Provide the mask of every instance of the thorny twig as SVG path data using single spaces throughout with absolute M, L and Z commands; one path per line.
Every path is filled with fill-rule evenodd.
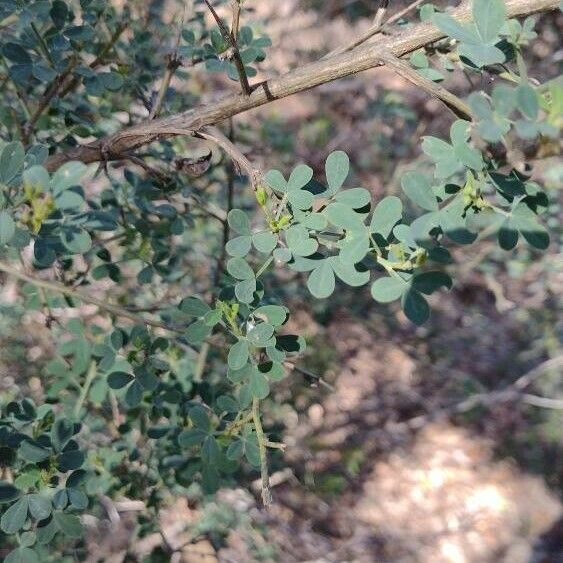
M 229 44 L 231 51 L 231 55 L 237 71 L 242 89 L 245 96 L 249 96 L 251 93 L 251 89 L 243 62 L 238 48 L 237 37 L 234 33 L 235 29 L 235 25 L 233 25 L 233 30 L 229 31 L 222 20 L 218 15 L 209 0 L 204 0 L 217 24 L 219 28 L 224 41 Z M 238 20 L 240 16 L 240 4 L 235 12 L 237 21 L 236 27 L 238 28 Z

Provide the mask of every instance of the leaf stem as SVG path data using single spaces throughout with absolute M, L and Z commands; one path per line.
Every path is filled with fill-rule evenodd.
M 90 364 L 86 377 L 85 381 L 83 385 L 78 399 L 73 410 L 75 418 L 79 418 L 80 411 L 87 397 L 88 393 L 95 378 L 97 374 L 97 368 L 96 364 L 93 360 Z
M 257 272 L 255 277 L 258 278 L 261 276 L 274 260 L 273 255 L 271 255 Z

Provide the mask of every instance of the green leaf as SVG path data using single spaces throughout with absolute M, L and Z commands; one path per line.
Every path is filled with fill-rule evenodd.
M 343 261 L 341 256 L 335 256 L 330 258 L 331 267 L 338 278 L 351 287 L 359 287 L 365 285 L 370 280 L 370 274 L 369 270 L 363 271 L 358 271 L 354 265 Z
M 355 188 L 342 191 L 336 194 L 334 199 L 338 202 L 342 203 L 354 209 L 359 209 L 364 207 L 371 202 L 371 195 L 369 191 L 364 188 Z
M 108 375 L 107 382 L 110 388 L 117 390 L 121 389 L 125 387 L 134 380 L 134 376 L 128 373 L 124 372 L 113 372 Z
M 256 433 L 251 434 L 246 436 L 245 443 L 245 456 L 250 465 L 254 467 L 259 468 L 261 464 L 260 455 L 260 451 L 257 438 Z
M 213 436 L 209 435 L 204 439 L 201 452 L 202 461 L 206 464 L 213 465 L 218 463 L 221 454 L 221 450 L 219 444 Z
M 58 527 L 53 519 L 51 519 L 45 524 L 37 527 L 36 529 L 37 543 L 44 545 L 50 543 L 53 539 L 58 531 Z
M 517 229 L 513 226 L 510 218 L 507 218 L 501 226 L 498 233 L 498 240 L 500 247 L 504 250 L 512 250 L 518 243 L 519 234 Z
M 247 332 L 247 336 L 248 342 L 252 345 L 258 347 L 263 347 L 269 343 L 274 333 L 274 328 L 271 324 L 267 323 L 259 323 Z
M 187 327 L 185 335 L 189 343 L 193 345 L 197 345 L 202 343 L 211 333 L 212 329 L 203 319 L 199 319 Z
M 266 183 L 274 190 L 279 192 L 283 192 L 287 191 L 287 183 L 283 175 L 280 171 L 276 170 L 271 170 L 266 173 L 265 178 Z
M 29 547 L 23 546 L 13 550 L 8 554 L 4 560 L 4 563 L 39 563 L 40 561 L 39 557 L 35 550 L 34 550 Z
M 211 310 L 209 306 L 205 302 L 200 299 L 196 297 L 187 297 L 182 300 L 179 305 L 180 310 L 187 315 L 197 317 L 202 317 Z
M 54 423 L 50 431 L 51 442 L 56 452 L 62 451 L 63 449 L 74 434 L 74 423 L 67 419 L 61 418 Z
M 328 205 L 324 212 L 330 223 L 337 227 L 348 230 L 363 230 L 364 226 L 363 217 L 344 204 L 336 202 Z
M 34 468 L 23 472 L 19 474 L 17 478 L 15 479 L 14 484 L 18 489 L 22 490 L 26 490 L 35 486 L 41 479 L 41 472 L 38 468 Z M 2 502 L 0 493 L 0 503 Z
M 273 361 L 271 362 L 266 362 L 259 365 L 258 368 L 262 374 L 263 374 L 271 381 L 277 382 L 283 380 L 287 375 L 286 371 L 283 366 L 280 362 Z
M 348 231 L 347 235 L 344 240 L 340 242 L 340 253 L 339 255 L 341 262 L 353 265 L 361 261 L 368 254 L 370 247 L 370 240 L 367 232 L 355 231 Z
M 91 248 L 92 244 L 91 238 L 88 232 L 82 229 L 70 228 L 72 229 L 65 229 L 61 235 L 61 239 L 64 246 L 73 254 L 84 254 Z
M 16 226 L 14 221 L 11 216 L 7 211 L 3 210 L 4 211 L 0 211 L 0 245 L 6 244 L 10 242 L 14 236 L 16 231 Z
M 480 38 L 469 29 L 463 25 L 458 23 L 455 19 L 448 15 L 441 13 L 434 14 L 433 20 L 436 26 L 444 33 L 450 37 L 464 43 L 480 43 Z
M 545 250 L 549 247 L 550 239 L 548 231 L 531 216 L 524 216 L 514 213 L 511 223 L 513 227 L 517 228 L 528 243 L 533 247 L 540 250 Z
M 21 494 L 19 490 L 12 484 L 5 481 L 0 481 L 0 504 L 9 503 L 18 498 Z
M 15 534 L 23 527 L 27 519 L 28 509 L 28 497 L 26 496 L 20 499 L 5 511 L 0 520 L 0 529 L 7 534 Z
M 233 231 L 240 235 L 247 236 L 251 235 L 251 228 L 250 221 L 247 214 L 243 211 L 239 209 L 234 209 L 229 212 L 227 217 L 229 225 Z
M 326 217 L 320 213 L 307 213 L 305 217 L 300 220 L 301 225 L 309 229 L 313 230 L 320 231 L 326 228 L 328 224 Z
M 47 191 L 50 181 L 50 177 L 48 171 L 42 166 L 34 165 L 23 172 L 23 176 L 24 186 L 35 191 L 43 193 Z
M 270 232 L 260 232 L 262 233 L 257 233 L 252 236 L 252 242 L 255 248 L 260 252 L 264 254 L 270 254 L 276 247 L 278 243 L 278 236 Z
M 403 280 L 393 277 L 384 277 L 376 280 L 372 285 L 371 292 L 373 299 L 381 303 L 389 303 L 398 299 L 402 296 L 407 286 L 407 285 Z
M 538 118 L 539 110 L 539 101 L 537 92 L 530 84 L 526 83 L 524 84 L 520 84 L 516 89 L 516 99 L 517 107 L 524 116 L 530 120 L 534 121 Z
M 129 408 L 133 408 L 139 405 L 142 399 L 143 392 L 143 388 L 137 381 L 133 381 L 126 391 L 125 398 L 125 403 Z
M 402 304 L 403 310 L 408 319 L 416 325 L 422 325 L 427 321 L 430 315 L 430 309 L 426 300 L 421 293 L 413 289 L 410 289 L 404 293 L 402 299 Z
M 75 470 L 80 468 L 83 464 L 85 460 L 85 456 L 83 452 L 79 450 L 70 450 L 60 454 L 58 457 L 58 467 L 59 471 L 64 472 Z M 128 393 L 131 388 L 130 386 Z M 134 383 L 132 386 L 136 384 Z
M 196 405 L 189 409 L 188 413 L 189 417 L 192 421 L 196 427 L 209 432 L 210 426 L 210 422 L 207 410 L 201 405 Z
M 505 62 L 506 58 L 505 54 L 500 49 L 493 45 L 475 44 L 461 44 L 458 50 L 459 55 L 469 60 L 476 66 L 480 68 Z
M 320 299 L 327 298 L 334 292 L 335 286 L 335 278 L 333 270 L 328 260 L 324 260 L 320 265 L 313 270 L 309 276 L 307 283 L 307 286 L 312 295 Z
M 195 446 L 201 444 L 208 434 L 208 432 L 201 429 L 195 428 L 188 430 L 182 431 L 178 436 L 178 443 L 181 447 L 186 448 Z
M 80 162 L 73 161 L 64 164 L 56 171 L 51 180 L 51 184 L 54 194 L 57 195 L 66 190 L 74 186 L 80 185 L 80 180 L 87 169 L 86 165 Z
M 72 506 L 78 510 L 85 510 L 88 506 L 88 499 L 87 495 L 83 492 L 77 489 L 71 488 L 67 488 L 67 493 L 69 501 Z
M 235 285 L 235 295 L 238 301 L 242 303 L 249 304 L 254 300 L 254 293 L 256 290 L 256 281 L 253 277 L 253 279 L 243 280 L 239 282 Z
M 6 42 L 2 48 L 2 55 L 8 60 L 18 64 L 29 64 L 33 61 L 30 56 L 26 50 L 20 44 L 13 42 Z
M 261 372 L 256 369 L 254 369 L 251 373 L 249 385 L 252 396 L 258 399 L 263 399 L 267 397 L 269 393 L 269 384 L 267 379 Z
M 35 463 L 39 463 L 49 458 L 52 454 L 51 450 L 45 448 L 36 444 L 26 440 L 21 443 L 19 450 L 21 457 L 30 462 Z
M 222 395 L 217 398 L 216 405 L 219 410 L 230 413 L 238 413 L 240 410 L 240 406 L 237 400 L 232 397 L 233 396 L 227 395 Z
M 291 191 L 298 190 L 305 186 L 309 183 L 313 176 L 313 171 L 308 165 L 300 164 L 293 170 L 287 183 L 287 188 L 288 192 Z
M 508 176 L 497 172 L 489 172 L 489 177 L 493 182 L 494 186 L 504 193 L 510 196 L 515 197 L 523 195 L 526 193 L 525 184 L 516 172 L 517 171 L 512 171 Z
M 241 280 L 248 280 L 255 279 L 255 275 L 254 272 L 248 263 L 242 258 L 231 258 L 227 263 L 227 270 L 230 275 L 236 279 Z
M 252 314 L 257 317 L 269 321 L 267 322 L 276 327 L 282 326 L 286 322 L 288 315 L 288 311 L 286 307 L 275 305 L 267 305 L 257 308 Z
M 25 154 L 23 146 L 20 142 L 12 142 L 5 145 L 0 155 L 0 183 L 9 184 L 20 174 L 24 166 Z
M 249 358 L 249 346 L 247 340 L 238 340 L 230 349 L 228 355 L 227 362 L 229 367 L 233 370 L 239 370 L 243 368 L 246 364 Z
M 312 207 L 314 200 L 314 195 L 310 192 L 306 190 L 293 190 L 288 192 L 288 200 L 291 205 L 299 210 L 306 210 Z
M 370 225 L 370 232 L 379 234 L 387 239 L 392 231 L 394 226 L 401 220 L 402 216 L 403 206 L 401 200 L 395 196 L 387 196 L 378 203 L 373 213 Z
M 33 546 L 36 542 L 36 536 L 35 532 L 31 531 L 26 531 L 21 534 L 19 539 L 20 545 L 21 547 L 25 548 Z
M 49 517 L 52 511 L 52 506 L 51 501 L 47 498 L 39 494 L 31 494 L 27 496 L 28 502 L 29 511 L 31 515 L 34 519 L 38 521 L 43 520 Z
M 57 526 L 61 532 L 70 537 L 74 538 L 78 538 L 82 537 L 83 533 L 83 527 L 78 517 L 74 515 L 56 511 L 53 515 L 53 518 Z
M 318 248 L 318 243 L 315 239 L 309 238 L 309 234 L 306 228 L 305 228 L 300 225 L 296 225 L 291 227 L 285 231 L 285 236 L 288 247 L 294 255 L 301 256 L 309 256 L 316 252 Z
M 446 273 L 438 271 L 429 271 L 415 276 L 412 282 L 412 287 L 418 291 L 427 295 L 429 295 L 443 286 L 449 290 L 453 287 L 452 279 Z
M 344 151 L 335 151 L 330 154 L 327 159 L 325 165 L 325 171 L 330 193 L 334 194 L 341 188 L 349 173 L 349 157 Z
M 234 257 L 244 258 L 249 252 L 251 248 L 251 244 L 252 238 L 245 235 L 236 237 L 228 241 L 225 248 L 228 254 Z
M 454 152 L 453 147 L 444 141 L 434 137 L 428 136 L 423 138 L 422 147 L 423 152 L 429 156 L 435 163 L 436 167 L 435 176 L 440 179 L 448 178 L 457 172 L 462 168 L 460 163 Z
M 497 37 L 506 20 L 506 9 L 504 0 L 473 0 L 473 16 L 479 35 L 483 41 L 488 43 L 494 41 Z
M 402 188 L 405 193 L 415 204 L 428 211 L 438 211 L 438 204 L 429 182 L 425 176 L 418 172 L 412 171 L 404 174 L 401 181 Z
M 233 461 L 238 460 L 243 456 L 244 452 L 244 445 L 243 441 L 237 439 L 231 443 L 227 449 L 226 455 L 228 459 Z

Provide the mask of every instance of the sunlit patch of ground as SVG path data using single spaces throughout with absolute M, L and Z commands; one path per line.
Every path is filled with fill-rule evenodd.
M 359 520 L 372 526 L 375 534 L 385 537 L 390 561 L 396 562 L 439 563 L 479 563 L 504 561 L 512 563 L 525 563 L 531 560 L 533 542 L 543 533 L 561 516 L 562 506 L 550 493 L 541 480 L 523 473 L 505 461 L 493 461 L 490 443 L 462 429 L 446 424 L 428 426 L 417 437 L 412 448 L 394 453 L 385 461 L 377 462 L 370 477 L 364 486 L 364 493 L 356 507 Z

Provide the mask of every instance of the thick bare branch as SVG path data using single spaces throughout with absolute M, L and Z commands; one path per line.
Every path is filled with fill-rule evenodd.
M 382 65 L 381 51 L 400 57 L 444 37 L 444 33 L 431 23 L 421 23 L 395 37 L 383 37 L 372 43 L 364 45 L 350 52 L 306 65 L 277 78 L 265 81 L 255 86 L 250 96 L 230 95 L 209 104 L 199 106 L 185 112 L 127 128 L 91 144 L 72 149 L 65 153 L 52 156 L 47 162 L 48 169 L 54 170 L 64 163 L 73 160 L 89 163 L 118 158 L 129 151 L 158 140 L 178 135 L 190 135 L 206 126 L 213 125 L 233 116 L 285 97 Z M 506 4 L 508 17 L 516 17 L 556 9 L 559 4 L 558 0 L 507 0 Z M 472 17 L 470 6 L 464 4 L 451 13 L 460 22 L 470 21 Z

